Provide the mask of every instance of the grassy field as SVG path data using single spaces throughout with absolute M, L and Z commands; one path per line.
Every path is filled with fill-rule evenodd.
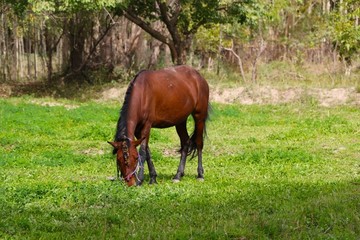
M 175 184 L 170 180 L 176 171 L 179 157 L 176 151 L 180 145 L 174 129 L 152 130 L 151 143 L 152 154 L 158 175 L 158 184 L 129 188 L 119 181 L 111 182 L 106 178 L 115 175 L 115 159 L 106 141 L 113 138 L 120 105 L 113 103 L 82 102 L 44 98 L 21 97 L 17 98 L 0 99 L 0 239 L 229 239 L 360 239 L 360 111 L 358 107 L 347 106 L 324 108 L 310 102 L 281 105 L 247 106 L 214 104 L 204 151 L 205 182 L 195 181 L 197 160 L 187 161 L 186 174 L 181 183 Z

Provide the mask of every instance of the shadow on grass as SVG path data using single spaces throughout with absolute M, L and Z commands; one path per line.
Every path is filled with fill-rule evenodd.
M 66 236 L 73 239 L 82 238 L 104 238 L 163 239 L 299 239 L 309 238 L 314 239 L 334 238 L 339 239 L 356 239 L 360 233 L 360 180 L 349 182 L 341 182 L 317 184 L 292 183 L 288 182 L 265 184 L 247 182 L 227 189 L 215 188 L 213 184 L 193 184 L 197 186 L 178 184 L 166 184 L 136 188 L 129 188 L 117 183 L 109 182 L 95 186 L 88 183 L 78 183 L 70 187 L 47 191 L 39 191 L 39 187 L 14 189 L 6 198 L 2 197 L 1 206 L 4 216 L 0 221 L 0 236 L 18 238 L 57 237 Z M 25 194 L 22 198 L 15 197 L 21 194 Z
M 0 83 L 0 97 L 17 97 L 25 95 L 30 95 L 36 97 L 45 97 L 62 98 L 82 100 L 87 100 L 98 96 L 102 89 L 107 87 L 108 84 L 110 84 L 113 78 L 109 77 L 110 78 L 102 78 L 101 82 L 91 81 L 85 80 L 80 78 L 80 80 L 76 79 L 71 79 L 65 82 L 62 78 L 58 78 L 50 82 L 45 81 L 23 82 L 18 82 Z

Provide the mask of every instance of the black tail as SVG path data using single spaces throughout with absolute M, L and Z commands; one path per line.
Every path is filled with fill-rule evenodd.
M 188 147 L 187 152 L 187 156 L 191 155 L 191 159 L 198 155 L 198 150 L 197 145 L 195 139 L 196 141 L 196 126 L 195 128 L 189 139 Z M 206 123 L 210 118 L 210 113 L 212 112 L 212 108 L 210 104 L 208 104 L 207 115 L 204 126 L 202 139 L 204 142 L 204 138 L 207 136 L 207 132 Z
M 196 136 L 195 132 L 193 132 L 189 140 L 187 152 L 187 156 L 191 155 L 191 158 L 189 159 L 193 159 L 196 156 L 198 155 L 198 151 L 196 142 L 195 140 Z

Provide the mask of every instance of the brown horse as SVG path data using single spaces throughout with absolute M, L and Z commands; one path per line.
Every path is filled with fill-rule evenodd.
M 193 157 L 197 152 L 198 160 L 198 179 L 203 180 L 202 152 L 206 121 L 208 117 L 209 101 L 209 88 L 205 79 L 195 70 L 187 66 L 177 66 L 156 71 L 140 71 L 131 82 L 128 87 L 117 125 L 117 129 L 114 142 L 109 142 L 114 148 L 114 154 L 117 153 L 117 170 L 130 187 L 135 184 L 141 185 L 144 179 L 144 162 L 147 161 L 150 175 L 150 184 L 156 183 L 156 172 L 151 158 L 148 144 L 151 128 L 164 128 L 175 126 L 178 135 L 180 139 L 181 147 L 180 151 L 181 155 L 180 163 L 176 174 L 172 180 L 179 181 L 184 174 L 185 165 L 187 156 L 192 154 Z M 193 116 L 195 126 L 193 134 L 189 136 L 186 125 L 189 114 Z M 136 148 L 140 144 L 140 149 L 139 154 Z

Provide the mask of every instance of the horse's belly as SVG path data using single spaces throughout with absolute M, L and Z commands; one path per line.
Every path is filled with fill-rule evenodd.
M 169 110 L 168 114 L 164 114 L 158 115 L 153 119 L 152 123 L 152 127 L 159 128 L 166 128 L 174 126 L 179 124 L 187 120 L 188 116 L 192 113 L 190 112 L 186 114 L 177 113 L 170 111 Z
M 174 126 L 179 124 L 187 120 L 188 116 L 193 112 L 194 108 L 194 103 L 190 102 L 186 102 L 182 101 L 181 103 L 175 104 L 168 104 L 172 102 L 159 104 L 155 109 L 155 113 L 153 117 L 152 118 L 152 126 L 156 128 L 165 128 Z
M 158 123 L 154 123 L 152 126 L 152 128 L 167 128 L 172 127 L 177 125 L 177 124 L 165 122 L 156 122 Z

